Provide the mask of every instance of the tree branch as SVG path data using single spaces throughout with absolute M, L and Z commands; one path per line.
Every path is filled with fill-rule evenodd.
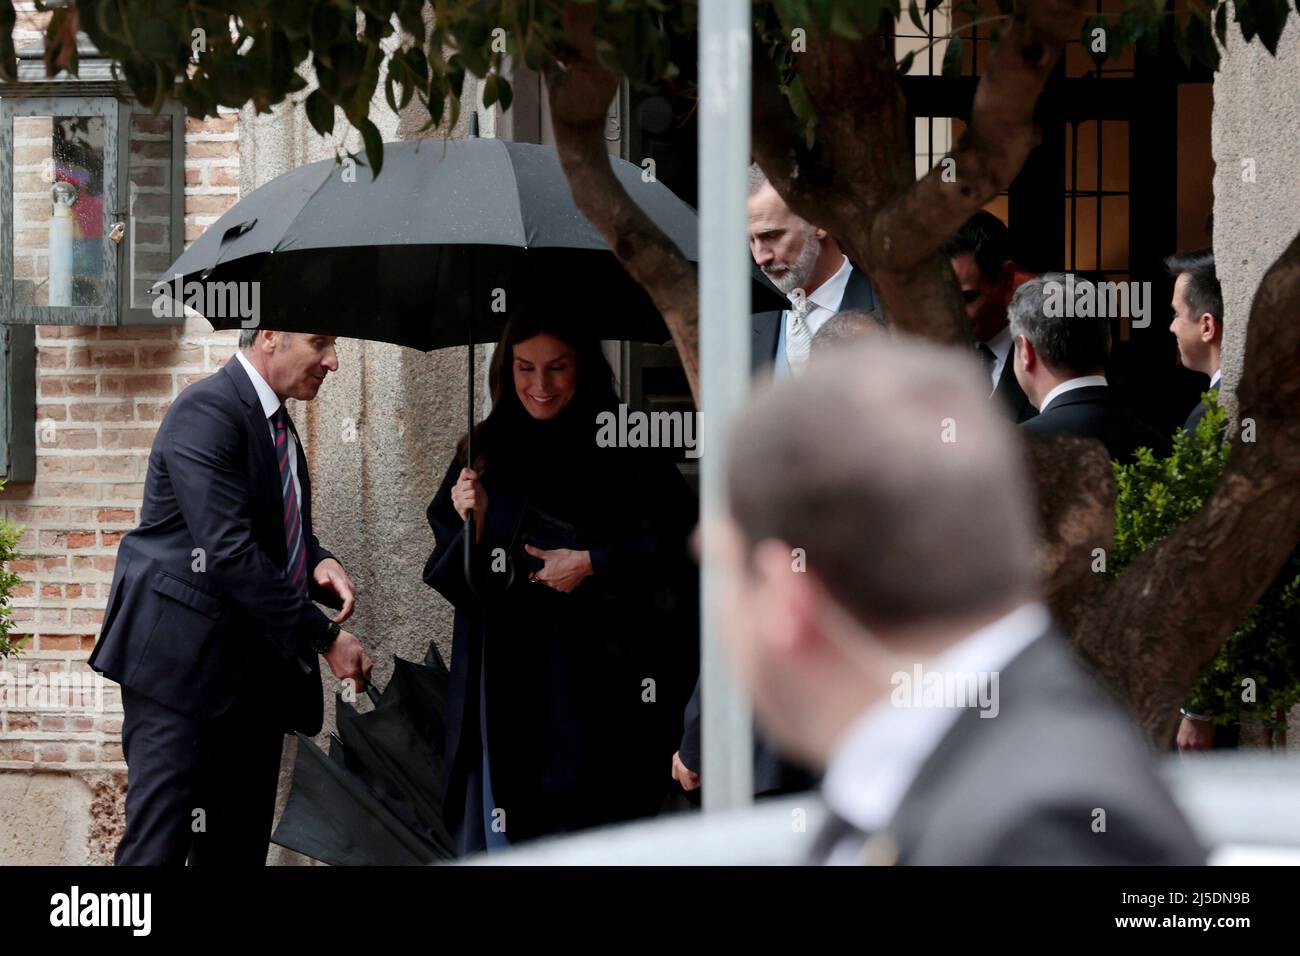
M 694 399 L 699 407 L 698 286 L 695 267 L 629 196 L 613 172 L 604 136 L 608 107 L 620 85 L 620 77 L 599 63 L 594 42 L 595 6 L 568 2 L 560 14 L 570 49 L 561 62 L 551 62 L 545 72 L 553 128 L 559 158 L 578 210 L 594 225 L 628 273 L 644 288 L 661 313 L 677 347 Z
M 1032 119 L 1037 100 L 1068 40 L 1074 37 L 1087 0 L 1029 0 L 1013 14 L 1010 26 L 1002 35 L 976 88 L 969 124 L 950 157 L 956 166 L 943 161 L 901 195 L 870 224 L 869 259 L 878 270 L 897 271 L 909 269 L 933 253 L 965 221 L 1011 183 L 1040 139 Z M 949 169 L 951 181 L 943 181 Z

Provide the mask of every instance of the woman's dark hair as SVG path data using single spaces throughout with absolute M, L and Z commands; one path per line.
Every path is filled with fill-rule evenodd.
M 601 348 L 600 338 L 590 329 L 590 319 L 576 319 L 570 311 L 552 311 L 539 307 L 528 307 L 516 312 L 509 320 L 494 353 L 489 370 L 489 389 L 492 401 L 492 410 L 474 429 L 474 451 L 477 471 L 492 453 L 496 443 L 506 437 L 508 431 L 530 417 L 519 401 L 513 382 L 514 345 L 546 333 L 573 349 L 577 373 L 576 390 L 570 406 L 583 406 L 594 412 L 617 406 L 618 399 L 614 384 L 614 373 Z M 457 446 L 457 459 L 467 464 L 467 435 L 463 435 Z M 561 414 L 573 410 L 567 407 Z

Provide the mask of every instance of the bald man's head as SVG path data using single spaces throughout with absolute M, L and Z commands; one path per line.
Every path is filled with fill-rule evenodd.
M 876 336 L 820 357 L 816 373 L 781 381 L 758 397 L 733 427 L 728 465 L 729 509 L 740 534 L 749 548 L 772 539 L 806 555 L 807 570 L 819 577 L 829 594 L 866 628 L 905 629 L 931 620 L 969 616 L 1031 594 L 1035 584 L 1032 509 L 1014 429 L 987 403 L 987 386 L 965 354 L 950 349 Z

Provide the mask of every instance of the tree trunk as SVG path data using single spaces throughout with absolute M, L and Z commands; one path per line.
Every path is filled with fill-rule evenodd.
M 646 290 L 663 317 L 676 346 L 695 401 L 699 408 L 698 287 L 695 267 L 635 203 L 613 173 L 604 134 L 608 108 L 620 85 L 620 76 L 606 69 L 597 59 L 594 42 L 595 7 L 571 2 L 561 12 L 572 54 L 561 63 L 553 63 L 546 71 L 547 90 L 558 155 L 577 207 L 600 233 L 630 275 Z

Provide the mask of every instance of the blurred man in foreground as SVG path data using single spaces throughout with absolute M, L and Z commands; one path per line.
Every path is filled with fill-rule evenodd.
M 987 399 L 978 371 L 956 351 L 876 340 L 821 359 L 817 374 L 781 382 L 756 398 L 732 431 L 728 469 L 728 509 L 711 557 L 721 568 L 727 642 L 765 733 L 790 755 L 826 771 L 823 788 L 832 823 L 818 836 L 811 858 L 822 863 L 895 862 L 914 864 L 1196 864 L 1205 855 L 1153 770 L 1154 754 L 1112 698 L 1083 671 L 1037 599 L 1029 496 L 1011 426 Z

